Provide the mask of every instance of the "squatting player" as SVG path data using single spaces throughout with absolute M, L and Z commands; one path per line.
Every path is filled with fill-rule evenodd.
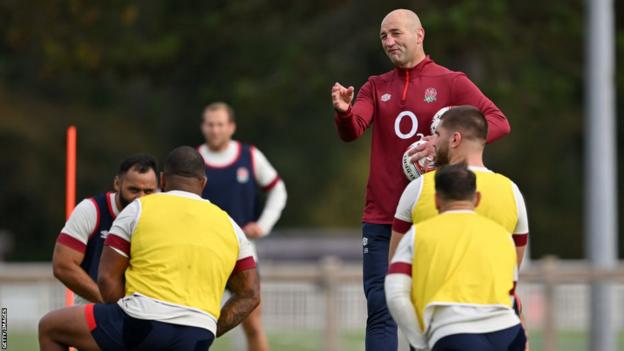
M 115 177 L 113 184 L 115 192 L 104 193 L 82 200 L 73 211 L 57 238 L 52 261 L 54 274 L 64 285 L 77 294 L 75 300 L 78 303 L 95 302 L 99 303 L 103 301 L 96 283 L 100 258 L 106 237 L 114 220 L 121 210 L 136 198 L 156 192 L 158 187 L 157 178 L 157 167 L 155 158 L 149 155 L 134 155 L 123 160 Z
M 232 139 L 236 126 L 234 111 L 227 103 L 215 102 L 207 106 L 202 117 L 201 130 L 206 142 L 197 148 L 205 162 L 208 181 L 202 195 L 228 213 L 242 229 L 251 241 L 268 235 L 279 218 L 286 204 L 287 196 L 285 185 L 274 168 L 262 152 L 255 147 Z M 261 305 L 243 321 L 242 326 L 246 336 L 249 351 L 269 351 L 269 344 L 261 323 Z M 259 188 L 266 193 L 266 201 L 260 214 L 258 193 Z
M 479 201 L 479 194 L 476 190 L 476 177 L 463 163 L 440 168 L 435 174 L 435 205 L 440 214 L 415 225 L 401 241 L 389 269 L 385 284 L 385 290 L 389 309 L 402 331 L 406 334 L 411 345 L 419 349 L 429 349 L 433 351 L 521 351 L 525 349 L 526 337 L 518 317 L 511 308 L 517 270 L 514 246 L 507 230 L 493 221 L 476 213 L 474 209 Z
M 66 308 L 51 312 L 42 318 L 39 329 L 40 349 L 44 351 L 66 350 L 69 345 L 84 350 L 115 351 L 119 350 L 154 351 L 208 350 L 214 339 L 240 323 L 259 303 L 259 286 L 251 248 L 241 229 L 224 211 L 200 196 L 206 182 L 203 159 L 192 147 L 183 146 L 175 149 L 168 155 L 161 178 L 163 193 L 154 194 L 135 200 L 122 211 L 113 224 L 105 242 L 99 270 L 98 285 L 105 303 Z M 226 283 L 233 296 L 221 308 L 221 301 Z
M 487 169 L 483 162 L 483 154 L 486 141 L 488 125 L 482 113 L 477 109 L 471 106 L 458 106 L 450 109 L 443 116 L 442 121 L 436 132 L 436 163 L 440 166 L 465 162 L 476 175 L 478 190 L 481 194 L 481 201 L 476 211 L 480 214 L 493 220 L 504 227 L 512 236 L 515 243 L 517 252 L 518 266 L 521 264 L 528 240 L 528 222 L 526 206 L 522 195 L 516 184 L 505 176 Z M 434 184 L 435 172 L 429 172 L 414 180 L 405 188 L 398 205 L 393 224 L 390 252 L 390 258 L 402 237 L 413 225 L 437 215 L 434 198 Z
M 452 71 L 437 64 L 426 55 L 423 46 L 425 32 L 417 15 L 411 11 L 402 9 L 390 12 L 381 23 L 380 36 L 382 47 L 395 67 L 392 71 L 376 76 L 371 76 L 361 88 L 353 105 L 354 87 L 346 88 L 337 82 L 332 88 L 332 103 L 336 111 L 335 122 L 340 138 L 345 141 L 352 141 L 361 136 L 369 126 L 373 125 L 370 169 L 362 226 L 364 250 L 363 264 L 364 288 L 368 306 L 366 341 L 366 350 L 397 350 L 396 325 L 387 311 L 383 289 L 383 284 L 388 262 L 388 251 L 394 212 L 400 196 L 408 182 L 401 169 L 401 157 L 409 145 L 417 140 L 417 133 L 427 134 L 434 114 L 445 106 L 471 104 L 483 112 L 490 126 L 487 141 L 491 142 L 509 133 L 510 127 L 505 116 L 463 73 Z

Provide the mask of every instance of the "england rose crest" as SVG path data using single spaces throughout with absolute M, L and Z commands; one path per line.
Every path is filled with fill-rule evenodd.
M 425 89 L 424 97 L 424 101 L 427 103 L 431 103 L 436 101 L 437 97 L 437 90 L 434 88 L 430 88 L 432 87 Z
M 243 167 L 239 167 L 237 170 L 237 179 L 239 183 L 246 183 L 249 179 L 249 172 L 247 168 Z

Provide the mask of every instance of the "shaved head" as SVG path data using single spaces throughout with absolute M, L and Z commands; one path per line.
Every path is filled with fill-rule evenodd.
M 187 146 L 180 146 L 170 152 L 164 164 L 164 173 L 168 175 L 173 175 L 183 177 L 194 177 L 200 179 L 204 178 L 204 162 L 202 157 L 194 148 Z
M 399 22 L 406 25 L 406 27 L 415 31 L 422 28 L 421 22 L 418 16 L 415 12 L 407 9 L 396 9 L 387 14 L 382 21 L 381 25 L 383 28 L 384 23 L 395 22 Z
M 185 191 L 201 195 L 206 183 L 205 170 L 205 165 L 202 157 L 194 148 L 187 146 L 180 146 L 170 152 L 164 164 L 164 169 L 161 175 L 161 183 L 164 191 L 179 190 Z
M 385 16 L 381 23 L 380 30 L 380 37 L 383 49 L 390 60 L 395 66 L 404 69 L 411 69 L 423 60 L 425 56 L 423 45 L 424 41 L 425 33 L 420 20 L 416 13 L 410 10 L 404 9 L 398 9 L 391 12 Z

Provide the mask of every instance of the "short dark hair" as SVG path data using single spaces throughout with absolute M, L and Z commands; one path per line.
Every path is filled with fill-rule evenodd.
M 476 177 L 474 173 L 468 169 L 465 163 L 459 163 L 442 167 L 436 171 L 435 178 L 435 192 L 445 200 L 458 201 L 468 200 L 472 199 L 476 191 Z
M 179 146 L 170 152 L 167 157 L 164 164 L 164 173 L 167 175 L 174 175 L 183 177 L 202 178 L 205 176 L 205 165 L 202 156 L 193 148 L 189 146 Z
M 117 175 L 120 176 L 125 174 L 131 169 L 136 171 L 142 174 L 146 173 L 152 169 L 157 174 L 157 163 L 156 159 L 152 155 L 146 154 L 136 154 L 125 158 L 121 163 Z
M 220 102 L 214 102 L 208 105 L 204 108 L 204 116 L 206 112 L 211 112 L 221 110 L 225 110 L 228 116 L 229 123 L 230 122 L 235 122 L 235 116 L 234 109 L 228 104 L 224 102 L 218 101 Z M 203 116 L 202 114 L 202 118 L 204 118 Z
M 452 131 L 460 131 L 465 138 L 476 140 L 481 140 L 484 144 L 487 139 L 488 129 L 488 124 L 482 112 L 474 106 L 467 105 L 453 107 L 443 114 L 441 124 L 442 128 Z

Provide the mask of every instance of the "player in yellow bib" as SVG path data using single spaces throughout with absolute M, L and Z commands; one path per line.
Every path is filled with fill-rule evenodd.
M 483 162 L 483 154 L 486 141 L 488 125 L 482 113 L 477 109 L 471 106 L 458 106 L 450 109 L 443 115 L 441 123 L 435 132 L 436 155 L 435 160 L 438 166 L 466 162 L 468 166 L 476 175 L 478 191 L 483 195 L 476 212 L 493 220 L 505 228 L 507 233 L 511 234 L 516 245 L 516 255 L 520 266 L 528 240 L 528 224 L 527 213 L 523 196 L 515 183 L 503 175 L 492 171 L 486 168 Z M 389 257 L 392 257 L 400 239 L 408 231 L 411 226 L 436 215 L 434 196 L 434 185 L 435 171 L 425 174 L 408 184 L 402 195 L 396 210 L 390 247 Z
M 435 190 L 434 203 L 439 214 L 415 225 L 402 239 L 392 260 L 385 283 L 386 300 L 391 314 L 414 348 L 436 351 L 520 351 L 525 349 L 526 337 L 518 317 L 511 308 L 517 273 L 517 266 L 513 241 L 504 227 L 474 211 L 481 195 L 476 192 L 476 177 L 463 163 L 441 168 L 435 175 Z
M 238 324 L 259 304 L 259 285 L 251 247 L 240 227 L 222 210 L 200 196 L 206 183 L 203 159 L 195 149 L 185 146 L 177 148 L 170 153 L 165 163 L 161 181 L 164 192 L 143 197 L 134 201 L 121 212 L 114 222 L 106 239 L 98 273 L 98 286 L 105 304 L 93 304 L 62 309 L 47 314 L 40 323 L 39 339 L 41 351 L 66 350 L 69 345 L 84 350 L 113 351 L 117 350 L 156 351 L 208 350 L 213 340 Z M 221 308 L 221 301 L 226 285 L 233 295 Z

